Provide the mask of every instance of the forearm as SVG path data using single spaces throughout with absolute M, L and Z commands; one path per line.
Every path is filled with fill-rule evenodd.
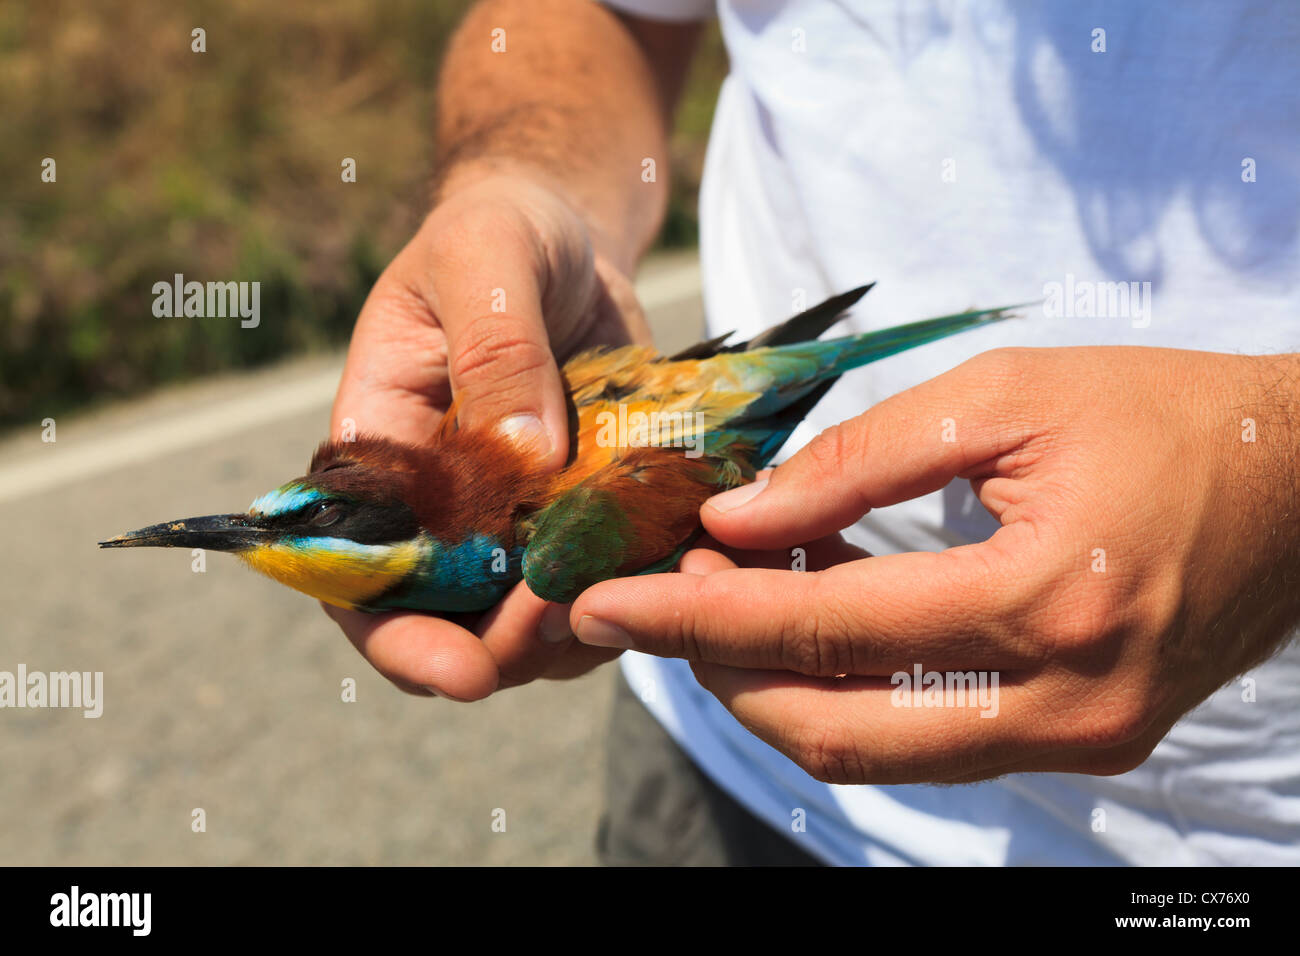
M 438 88 L 438 197 L 442 197 L 472 181 L 499 171 L 512 171 L 546 180 L 575 207 L 588 224 L 594 248 L 627 273 L 656 234 L 666 208 L 668 121 L 674 82 L 665 82 L 627 26 L 605 8 L 586 0 L 486 0 L 471 10 L 449 44 Z M 644 160 L 654 160 L 655 176 L 643 176 Z

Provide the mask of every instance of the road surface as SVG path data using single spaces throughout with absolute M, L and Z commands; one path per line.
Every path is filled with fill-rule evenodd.
M 185 551 L 98 551 L 96 540 L 168 518 L 241 509 L 258 494 L 303 471 L 314 445 L 326 434 L 328 408 L 342 356 L 297 360 L 252 374 L 214 379 L 56 423 L 55 443 L 42 443 L 36 424 L 0 441 L 0 522 L 5 546 L 0 588 L 0 672 L 103 672 L 103 714 L 96 720 L 75 709 L 0 708 L 0 864 L 126 865 L 225 864 L 590 864 L 602 795 L 602 739 L 616 669 L 607 667 L 576 682 L 530 684 L 469 706 L 402 695 L 371 670 L 311 600 L 250 572 L 226 555 L 209 554 L 205 573 L 195 573 Z M 677 256 L 650 262 L 638 283 L 662 348 L 675 349 L 698 338 L 702 313 L 693 256 Z M 356 702 L 343 701 L 343 684 L 354 678 Z

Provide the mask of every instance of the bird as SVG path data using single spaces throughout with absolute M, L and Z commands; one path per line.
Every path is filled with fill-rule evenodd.
M 1008 318 L 1018 306 L 968 311 L 840 338 L 819 338 L 874 286 L 872 282 L 830 298 L 747 341 L 728 345 L 732 332 L 666 356 L 643 344 L 587 350 L 563 365 L 571 438 L 567 462 L 559 471 L 542 471 L 530 453 L 491 427 L 460 428 L 455 397 L 429 442 L 417 446 L 370 433 L 319 444 L 305 475 L 259 496 L 245 512 L 182 519 L 146 527 L 98 542 L 100 548 L 175 547 L 230 552 L 254 570 L 333 606 L 375 613 L 402 610 L 444 614 L 487 611 L 522 579 L 537 597 L 563 605 L 605 579 L 670 570 L 701 533 L 699 510 L 708 497 L 750 481 L 769 464 L 796 427 L 844 372 L 932 341 Z

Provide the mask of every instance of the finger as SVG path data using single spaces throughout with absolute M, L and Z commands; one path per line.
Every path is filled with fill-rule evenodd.
M 484 645 L 495 659 L 501 675 L 501 687 L 511 687 L 526 683 L 540 676 L 562 656 L 574 639 L 568 624 L 568 607 L 552 605 L 537 597 L 521 581 L 490 611 L 484 615 L 476 629 Z
M 815 571 L 871 556 L 869 552 L 846 541 L 839 534 L 791 548 L 757 551 L 729 548 L 704 535 L 696 548 L 683 555 L 679 568 L 684 573 L 705 574 L 737 567 L 759 567 L 780 570 Z
M 477 629 L 484 643 L 497 661 L 501 674 L 500 689 L 518 686 L 539 678 L 559 680 L 575 678 L 619 656 L 622 651 L 585 646 L 576 642 L 569 624 L 570 606 L 546 603 L 535 595 L 521 582 L 490 612 L 484 616 Z
M 929 706 L 900 678 L 815 678 L 779 672 L 693 664 L 695 676 L 747 729 L 786 755 L 815 779 L 834 784 L 893 784 L 948 781 L 994 775 L 1001 768 L 1048 752 L 1050 744 L 1038 738 L 1026 716 L 1031 712 L 1032 695 L 1026 688 L 987 673 L 981 690 L 978 680 L 971 691 L 952 695 L 951 705 Z
M 739 565 L 733 560 L 722 553 L 708 548 L 694 548 L 684 553 L 677 569 L 682 573 L 698 576 L 712 574 L 721 571 L 737 569 Z
M 1030 436 L 1007 386 L 1009 360 L 979 358 L 884 401 L 859 416 L 822 432 L 788 461 L 778 467 L 771 477 L 715 496 L 703 505 L 700 518 L 711 535 L 732 546 L 751 549 L 784 547 L 845 529 L 872 508 L 884 507 L 940 489 L 955 477 L 980 477 L 994 462 L 1023 446 Z
M 402 612 L 374 615 L 322 604 L 325 611 L 376 670 L 399 686 L 424 688 L 438 695 L 461 701 L 478 700 L 491 694 L 498 685 L 497 662 L 476 636 L 451 622 L 420 614 Z
M 448 365 L 460 423 L 465 427 L 487 426 L 498 428 L 547 467 L 560 468 L 568 454 L 567 412 L 559 369 L 555 360 L 543 310 L 540 270 L 544 266 L 530 243 L 503 225 L 503 233 L 490 237 L 471 234 L 450 252 L 446 243 L 439 244 L 433 258 L 436 320 L 446 332 Z
M 598 346 L 618 347 L 631 343 L 654 346 L 654 337 L 632 283 L 618 270 L 598 255 L 595 259 L 595 272 L 599 279 L 590 321 L 583 327 L 575 328 L 573 332 L 581 334 L 581 347 L 585 349 Z M 552 341 L 557 345 L 556 354 L 567 355 L 578 342 L 565 342 L 562 349 L 553 330 Z
M 1014 564 L 997 556 L 1006 540 L 929 553 L 912 553 L 871 558 L 807 573 L 762 569 L 718 570 L 708 574 L 653 575 L 602 582 L 585 591 L 575 603 L 570 619 L 578 639 L 584 643 L 735 666 L 788 670 L 817 676 L 887 674 L 921 661 L 927 666 L 1020 666 L 1041 654 L 1017 624 L 1021 583 Z
M 423 297 L 401 280 L 409 255 L 404 252 L 395 260 L 370 293 L 358 319 L 331 414 L 331 436 L 339 440 L 361 433 L 382 434 L 401 441 L 424 444 L 434 432 L 452 396 L 446 368 L 446 335 L 437 326 Z
M 573 641 L 563 655 L 554 661 L 551 665 L 540 677 L 547 680 L 568 680 L 583 676 L 601 665 L 614 660 L 621 655 L 622 651 L 615 649 L 592 647 Z

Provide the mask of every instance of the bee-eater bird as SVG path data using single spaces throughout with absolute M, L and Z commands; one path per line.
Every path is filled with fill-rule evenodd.
M 191 518 L 147 527 L 99 543 L 106 548 L 149 546 L 199 548 L 232 552 L 255 570 L 330 604 L 373 612 L 408 609 L 436 612 L 485 611 L 522 578 L 544 600 L 566 603 L 602 579 L 669 570 L 700 531 L 698 510 L 706 498 L 753 478 L 843 372 L 916 346 L 1008 317 L 1007 308 L 966 312 L 833 340 L 817 339 L 871 288 L 870 284 L 834 297 L 744 343 L 726 346 L 729 335 L 703 342 L 668 358 L 643 345 L 588 351 L 569 360 L 562 369 L 570 404 L 571 449 L 565 468 L 548 475 L 533 467 L 530 455 L 491 429 L 459 429 L 454 402 L 426 447 L 370 436 L 320 444 L 307 474 L 257 498 L 246 513 Z

